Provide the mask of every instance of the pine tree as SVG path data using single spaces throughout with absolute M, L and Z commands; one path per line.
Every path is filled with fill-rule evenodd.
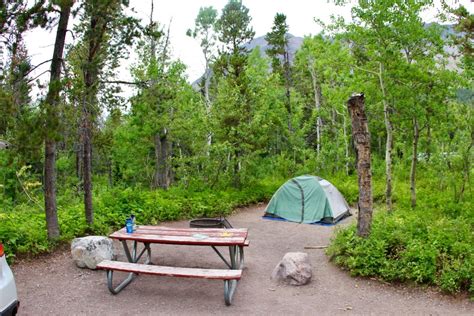
M 266 51 L 271 59 L 272 71 L 279 74 L 282 81 L 285 87 L 285 96 L 286 98 L 285 103 L 288 114 L 288 128 L 291 133 L 292 127 L 292 111 L 290 94 L 291 82 L 291 69 L 289 53 L 289 35 L 288 33 L 289 27 L 286 22 L 286 15 L 281 13 L 277 13 L 274 19 L 274 24 L 272 27 L 272 31 L 266 34 L 265 39 L 271 47 Z

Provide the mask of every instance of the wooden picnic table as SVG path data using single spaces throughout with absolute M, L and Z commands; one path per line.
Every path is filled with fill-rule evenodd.
M 109 235 L 110 238 L 118 240 L 122 243 L 128 262 L 110 261 L 103 261 L 96 267 L 107 271 L 108 287 L 111 293 L 116 294 L 133 281 L 137 274 L 149 274 L 167 276 L 195 278 L 220 279 L 224 281 L 224 296 L 226 305 L 230 305 L 237 283 L 241 276 L 244 262 L 244 247 L 249 245 L 247 228 L 232 228 L 228 229 L 218 228 L 175 228 L 160 226 L 139 225 L 134 233 L 127 233 L 125 227 Z M 165 244 L 199 246 L 210 246 L 224 262 L 228 269 L 212 269 L 169 267 L 152 265 L 151 258 L 151 244 Z M 117 286 L 113 287 L 113 271 L 120 271 L 129 272 L 129 276 Z M 229 262 L 217 247 L 229 247 Z M 141 264 L 139 261 L 146 252 L 146 257 Z M 128 241 L 132 241 L 132 250 L 128 246 Z M 138 249 L 139 244 L 143 244 L 142 251 Z
M 110 238 L 120 240 L 129 240 L 152 243 L 186 245 L 203 245 L 226 246 L 243 246 L 247 238 L 248 230 L 245 228 L 233 228 L 229 229 L 215 228 L 173 228 L 162 226 L 149 226 L 139 225 L 134 233 L 127 233 L 125 227 L 109 235 Z

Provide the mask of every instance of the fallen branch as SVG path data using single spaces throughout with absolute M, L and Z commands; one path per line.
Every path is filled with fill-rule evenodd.
M 328 247 L 329 246 L 325 246 L 321 245 L 322 246 L 304 246 L 304 249 L 324 249 Z

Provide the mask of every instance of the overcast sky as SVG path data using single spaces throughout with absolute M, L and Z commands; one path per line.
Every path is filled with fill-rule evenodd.
M 350 20 L 350 6 L 337 7 L 326 0 L 243 0 L 244 5 L 249 8 L 249 12 L 252 17 L 252 25 L 257 37 L 265 35 L 271 28 L 276 12 L 285 13 L 291 33 L 296 36 L 302 36 L 319 33 L 320 28 L 314 21 L 315 17 L 327 22 L 332 14 L 340 15 Z M 200 7 L 212 6 L 218 10 L 219 14 L 228 0 L 154 0 L 154 19 L 163 25 L 171 25 L 170 40 L 174 58 L 180 58 L 187 66 L 188 81 L 192 82 L 202 74 L 204 69 L 204 61 L 198 41 L 185 35 L 186 30 L 194 26 L 194 21 Z M 52 33 L 43 30 L 37 29 L 28 33 L 25 37 L 28 50 L 31 56 L 33 66 L 51 58 L 55 36 L 55 28 Z M 152 0 L 130 0 L 130 6 L 135 8 L 138 17 L 149 22 L 149 14 Z M 131 59 L 123 62 L 119 73 L 120 79 L 129 79 L 128 69 L 134 61 L 133 54 Z M 451 3 L 458 2 L 467 7 L 472 13 L 474 5 L 470 0 L 447 0 Z M 425 21 L 430 22 L 434 21 L 436 10 L 425 13 L 423 17 Z M 37 75 L 47 69 L 49 65 L 44 65 L 43 69 L 38 69 Z M 68 34 L 68 42 L 72 41 L 70 32 Z M 48 80 L 49 76 L 42 76 L 43 81 Z

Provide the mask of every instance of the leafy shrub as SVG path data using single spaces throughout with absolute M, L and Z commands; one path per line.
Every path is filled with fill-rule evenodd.
M 234 208 L 269 199 L 274 192 L 284 180 L 266 179 L 260 182 L 239 190 L 231 188 L 216 190 L 205 188 L 186 189 L 182 187 L 173 187 L 166 191 L 144 189 L 140 187 L 122 187 L 108 188 L 104 185 L 96 186 L 94 194 L 94 224 L 91 228 L 86 224 L 82 199 L 73 191 L 66 190 L 58 199 L 58 216 L 61 234 L 60 241 L 64 242 L 87 233 L 92 233 L 105 235 L 124 225 L 125 219 L 132 213 L 136 215 L 139 223 L 155 224 L 165 221 L 203 217 L 210 217 L 229 214 Z M 4 243 L 8 261 L 12 261 L 16 254 L 36 254 L 51 250 L 55 243 L 48 242 L 44 211 L 32 208 L 26 204 L 21 204 L 8 212 L 0 211 L 0 241 Z
M 349 270 L 352 275 L 365 276 L 374 276 L 389 281 L 411 281 L 416 283 L 436 285 L 446 292 L 451 293 L 467 290 L 474 296 L 474 241 L 472 215 L 472 208 L 464 204 L 456 205 L 448 204 L 446 209 L 438 208 L 432 208 L 431 204 L 440 205 L 432 196 L 430 201 L 414 210 L 398 206 L 391 215 L 383 210 L 375 213 L 370 236 L 366 239 L 356 236 L 356 230 L 355 225 L 337 231 L 327 252 L 331 259 L 337 264 Z M 439 194 L 439 199 L 444 200 L 443 194 Z

